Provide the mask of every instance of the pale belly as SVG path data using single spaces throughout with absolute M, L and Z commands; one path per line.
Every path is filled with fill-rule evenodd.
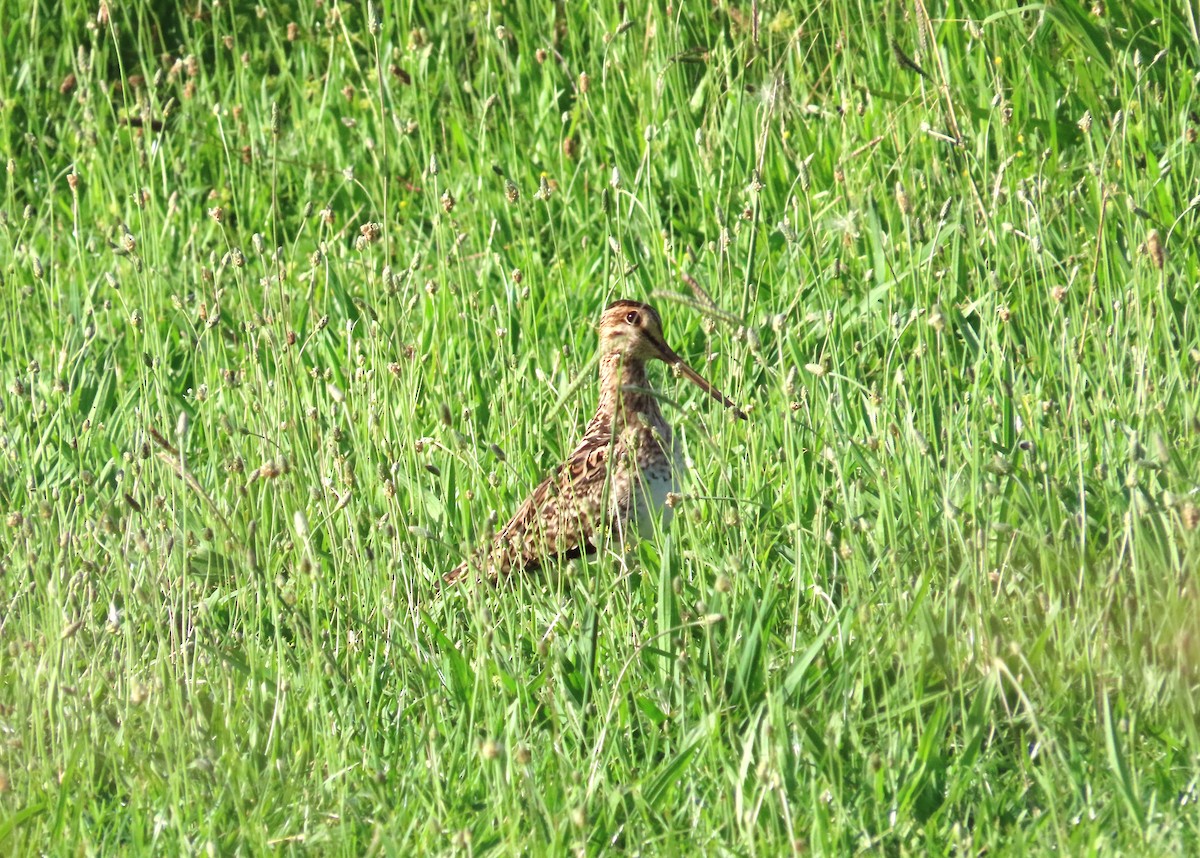
M 665 530 L 670 524 L 673 514 L 673 508 L 667 505 L 668 494 L 679 493 L 683 471 L 682 452 L 677 441 L 670 445 L 670 454 L 666 457 L 656 456 L 653 460 L 644 462 L 641 468 L 634 499 L 633 510 L 638 534 L 643 540 L 652 537 L 656 529 Z

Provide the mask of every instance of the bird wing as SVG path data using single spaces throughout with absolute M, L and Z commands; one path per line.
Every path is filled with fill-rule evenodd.
M 596 528 L 619 518 L 628 505 L 628 490 L 619 479 L 606 487 L 611 460 L 615 463 L 625 456 L 623 448 L 613 442 L 611 433 L 589 432 L 557 471 L 539 484 L 488 546 L 444 576 L 445 584 L 453 584 L 465 577 L 471 568 L 483 570 L 493 583 L 512 572 L 536 569 L 550 556 L 573 557 L 596 550 Z M 605 516 L 604 505 L 607 500 L 610 512 Z

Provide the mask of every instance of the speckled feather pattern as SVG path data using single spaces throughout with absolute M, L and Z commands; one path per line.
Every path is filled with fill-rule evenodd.
M 651 511 L 678 487 L 678 452 L 671 426 L 666 422 L 649 387 L 644 363 L 614 353 L 601 358 L 601 402 L 582 439 L 556 472 L 540 483 L 496 536 L 492 544 L 444 576 L 448 585 L 464 578 L 472 567 L 493 582 L 514 572 L 536 569 L 548 556 L 572 557 L 593 552 L 606 538 L 621 543 L 652 532 Z

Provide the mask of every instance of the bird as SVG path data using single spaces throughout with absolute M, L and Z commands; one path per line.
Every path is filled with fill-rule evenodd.
M 635 536 L 646 538 L 653 532 L 653 516 L 662 509 L 662 526 L 669 524 L 671 513 L 667 495 L 678 491 L 683 467 L 680 443 L 663 415 L 647 374 L 647 362 L 661 360 L 744 421 L 748 416 L 665 343 L 661 316 L 651 305 L 633 300 L 616 300 L 603 310 L 598 326 L 600 391 L 597 408 L 581 439 L 567 458 L 535 489 L 492 540 L 443 577 L 442 586 L 455 585 L 472 577 L 495 584 L 517 572 L 532 572 L 554 558 L 570 559 L 595 552 L 609 538 L 626 545 Z

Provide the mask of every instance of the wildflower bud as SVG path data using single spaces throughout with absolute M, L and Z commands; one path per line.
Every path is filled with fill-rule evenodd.
M 297 509 L 293 516 L 293 525 L 298 538 L 302 541 L 307 540 L 309 533 L 309 526 L 307 518 L 303 510 Z

